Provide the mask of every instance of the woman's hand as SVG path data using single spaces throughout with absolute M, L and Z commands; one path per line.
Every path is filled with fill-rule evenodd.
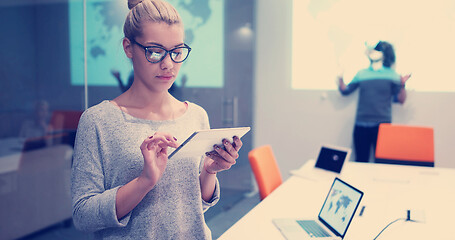
M 406 74 L 408 75 L 400 76 L 400 81 L 402 86 L 405 86 L 406 83 L 411 76 L 411 74 Z
M 345 84 L 343 79 L 343 75 L 338 75 L 337 78 L 337 83 L 340 90 L 343 91 L 346 89 L 346 84 Z
M 172 147 L 177 148 L 179 144 L 177 143 L 177 139 L 170 134 L 161 132 L 157 132 L 153 135 L 144 140 L 140 147 L 142 154 L 144 158 L 144 165 L 143 170 L 140 176 L 143 179 L 148 182 L 151 187 L 155 186 L 163 174 L 165 170 L 167 163 L 168 158 L 167 149 L 168 147 Z
M 178 147 L 178 145 L 175 138 L 170 134 L 158 132 L 144 140 L 140 147 L 144 160 L 144 166 L 141 175 L 119 188 L 116 197 L 116 211 L 117 219 L 121 219 L 134 209 L 142 200 L 147 193 L 154 187 L 161 177 L 165 170 L 168 158 L 167 153 L 167 147 Z
M 235 135 L 233 138 L 233 143 L 231 143 L 226 139 L 222 139 L 223 146 L 215 145 L 213 151 L 205 153 L 207 157 L 204 160 L 204 171 L 210 174 L 214 174 L 221 171 L 229 169 L 236 163 L 236 160 L 239 156 L 238 152 L 243 144 L 241 140 Z

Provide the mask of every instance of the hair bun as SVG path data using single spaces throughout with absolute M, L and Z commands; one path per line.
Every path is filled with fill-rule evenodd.
M 144 0 L 128 0 L 128 7 L 130 10 L 143 1 Z

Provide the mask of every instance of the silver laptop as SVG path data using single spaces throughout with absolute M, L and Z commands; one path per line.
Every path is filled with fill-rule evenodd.
M 288 240 L 299 239 L 343 239 L 352 220 L 363 196 L 363 192 L 350 185 L 338 178 L 335 178 L 328 194 L 320 211 L 317 219 L 289 219 L 285 218 L 272 220 L 275 225 Z

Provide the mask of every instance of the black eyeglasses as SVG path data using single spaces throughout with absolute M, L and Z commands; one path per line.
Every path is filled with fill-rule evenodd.
M 168 50 L 160 46 L 150 46 L 146 47 L 138 43 L 134 40 L 131 41 L 145 50 L 145 59 L 151 63 L 157 63 L 162 61 L 166 56 L 169 52 L 171 60 L 176 63 L 180 63 L 186 60 L 189 55 L 191 49 L 186 43 L 182 46 L 174 48 L 170 50 Z

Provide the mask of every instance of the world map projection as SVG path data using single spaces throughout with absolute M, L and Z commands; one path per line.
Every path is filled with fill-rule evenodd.
M 125 54 L 122 47 L 123 31 L 123 25 L 128 12 L 127 1 L 99 0 L 86 0 L 86 59 L 84 55 L 84 5 L 82 0 L 76 0 L 68 2 L 69 20 L 71 75 L 71 85 L 84 85 L 84 60 L 87 64 L 87 81 L 89 86 L 117 86 L 117 80 L 112 76 L 112 71 L 118 71 L 124 84 L 127 84 L 128 78 L 132 72 L 132 64 Z M 182 65 L 176 83 L 181 84 L 182 76 L 186 78 L 186 87 L 213 87 L 217 88 L 223 86 L 224 52 L 224 0 L 168 0 L 178 11 L 183 21 L 185 30 L 185 41 L 192 49 L 189 57 Z

